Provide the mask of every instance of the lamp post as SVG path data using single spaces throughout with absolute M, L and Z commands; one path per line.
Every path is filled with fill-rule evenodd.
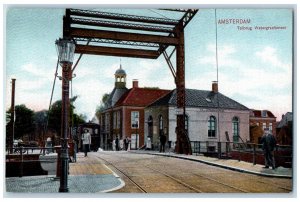
M 64 38 L 62 40 L 61 37 L 58 41 L 57 39 L 55 43 L 56 44 L 59 61 L 62 68 L 62 113 L 61 136 L 61 152 L 60 156 L 61 160 L 61 166 L 60 183 L 59 192 L 68 192 L 68 169 L 69 165 L 68 162 L 69 158 L 68 153 L 68 145 L 69 115 L 70 102 L 69 97 L 69 82 L 71 79 L 71 70 L 75 49 L 75 44 L 73 40 Z

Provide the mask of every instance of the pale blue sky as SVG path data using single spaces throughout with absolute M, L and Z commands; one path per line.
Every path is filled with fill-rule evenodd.
M 292 9 L 217 9 L 217 19 L 251 19 L 251 23 L 244 26 L 286 26 L 285 30 L 265 30 L 239 31 L 235 24 L 218 24 L 219 91 L 249 108 L 270 110 L 279 118 L 288 111 L 292 111 Z M 26 8 L 8 8 L 6 15 L 6 87 L 6 109 L 10 104 L 10 80 L 13 75 L 16 79 L 16 104 L 23 104 L 35 110 L 48 109 L 57 58 L 54 42 L 62 35 L 62 18 L 65 9 L 45 8 Z M 197 14 L 185 30 L 186 88 L 207 90 L 211 89 L 211 82 L 217 79 L 215 51 L 215 9 L 200 9 Z M 86 114 L 91 120 L 103 94 L 112 90 L 114 86 L 114 73 L 119 66 L 120 57 L 97 56 L 84 55 L 76 69 L 76 77 L 73 81 L 73 95 L 80 95 L 75 104 L 78 113 Z M 175 88 L 172 76 L 164 59 L 161 55 L 157 60 L 126 58 L 122 58 L 122 66 L 127 73 L 127 87 L 131 88 L 132 79 L 139 79 L 139 86 L 156 86 L 166 90 Z M 149 9 L 143 10 L 122 9 L 122 12 L 134 14 L 145 14 L 157 17 L 166 16 L 165 12 L 159 11 L 160 15 Z M 54 101 L 61 98 L 61 82 L 57 80 L 54 97 Z

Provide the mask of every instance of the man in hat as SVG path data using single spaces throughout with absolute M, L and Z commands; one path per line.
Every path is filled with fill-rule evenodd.
M 261 140 L 262 148 L 264 152 L 265 162 L 265 167 L 263 168 L 269 168 L 270 165 L 273 169 L 275 169 L 275 164 L 273 152 L 276 145 L 276 140 L 274 136 L 273 136 L 269 130 L 269 128 L 265 128 L 264 131 L 264 135 L 263 135 Z
M 89 150 L 91 142 L 91 136 L 87 129 L 85 129 L 83 134 L 82 135 L 82 142 L 84 150 L 85 155 L 84 155 L 86 158 L 87 154 L 87 153 Z

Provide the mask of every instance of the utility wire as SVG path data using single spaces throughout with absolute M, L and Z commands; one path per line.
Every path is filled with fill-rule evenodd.
M 57 74 L 59 64 L 59 60 L 58 58 L 57 63 L 56 70 L 54 75 L 54 79 L 52 89 L 51 96 L 50 100 L 49 105 L 47 116 L 47 120 L 45 128 L 45 134 L 47 133 L 49 118 L 49 114 L 51 107 L 53 96 L 55 86 Z
M 81 53 L 75 64 L 72 69 L 72 73 L 73 73 L 79 62 L 83 54 L 84 53 Z M 86 45 L 90 45 L 89 44 L 91 40 L 91 38 L 88 40 Z
M 215 8 L 215 55 L 216 61 L 217 77 L 217 84 L 218 88 L 217 97 L 217 107 L 218 111 L 217 109 L 218 117 L 217 125 L 218 131 L 218 137 L 220 143 L 220 126 L 219 122 L 220 123 L 219 119 L 220 119 L 219 113 L 220 109 L 219 102 L 219 82 L 218 67 L 219 69 L 218 64 L 218 37 L 217 20 L 217 11 Z
M 148 10 L 161 16 L 167 19 L 172 19 L 170 18 L 169 18 L 164 15 L 157 12 L 152 9 L 148 9 Z

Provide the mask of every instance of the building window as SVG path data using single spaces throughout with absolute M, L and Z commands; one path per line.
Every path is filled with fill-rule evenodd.
M 117 113 L 115 112 L 113 112 L 113 129 L 114 129 L 118 128 L 116 127 Z
M 262 117 L 267 117 L 267 111 L 263 110 L 262 113 Z
M 158 120 L 159 124 L 159 133 L 160 135 L 163 134 L 163 119 L 162 115 L 159 115 L 159 122 Z
M 150 115 L 148 118 L 148 135 L 149 137 L 153 137 L 153 117 Z
M 233 138 L 233 142 L 238 142 L 239 136 L 239 119 L 236 117 L 235 116 L 232 120 L 232 126 Z
M 139 112 L 137 111 L 132 111 L 131 114 L 131 128 L 139 128 Z
M 189 125 L 189 118 L 186 114 L 185 116 L 185 130 L 188 131 Z
M 163 118 L 161 114 L 159 117 L 159 130 L 163 130 Z
M 120 126 L 120 111 L 117 111 L 117 127 L 119 130 Z
M 265 123 L 263 123 L 263 128 L 262 128 L 264 132 L 265 128 L 267 128 L 267 124 Z
M 269 130 L 272 134 L 272 123 L 269 123 Z
M 216 118 L 214 116 L 210 116 L 208 122 L 208 137 L 216 137 Z
M 106 113 L 105 116 L 105 127 L 106 131 L 109 131 L 110 125 L 110 119 L 109 121 L 110 118 L 108 113 Z

